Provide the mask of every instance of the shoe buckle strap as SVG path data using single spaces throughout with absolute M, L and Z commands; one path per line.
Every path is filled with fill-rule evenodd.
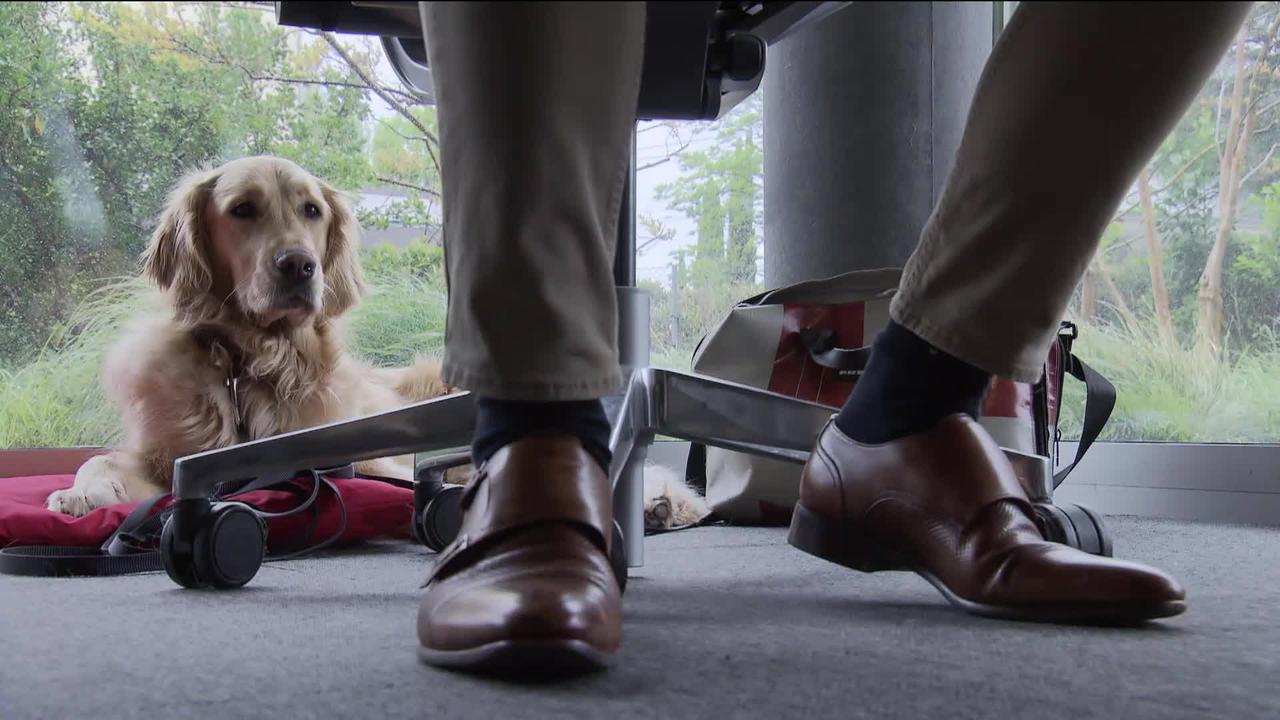
M 442 576 L 443 572 L 452 564 L 454 560 L 470 546 L 469 535 L 461 534 L 441 552 L 421 587 L 425 588 L 435 580 Z
M 602 472 L 589 466 L 571 466 L 559 473 L 515 472 L 510 466 L 495 468 L 490 466 L 481 469 L 464 493 L 463 506 L 466 512 L 460 533 L 471 536 L 473 545 L 478 539 L 528 525 L 552 522 L 577 524 L 591 529 L 602 541 L 608 537 L 611 520 L 611 493 Z
M 606 484 L 597 492 L 577 487 L 582 478 L 561 477 L 557 483 L 544 476 L 538 488 L 535 502 L 524 492 L 511 493 L 510 488 L 494 483 L 491 471 L 483 464 L 476 472 L 464 490 L 461 504 L 465 514 L 458 537 L 441 552 L 423 586 L 463 568 L 495 542 L 520 529 L 550 523 L 570 525 L 579 531 L 607 555 L 610 535 L 599 525 L 602 517 L 608 525 L 610 496 Z
M 472 504 L 480 486 L 488 478 L 487 461 L 475 469 L 464 488 L 463 494 L 460 502 L 462 510 L 467 510 Z

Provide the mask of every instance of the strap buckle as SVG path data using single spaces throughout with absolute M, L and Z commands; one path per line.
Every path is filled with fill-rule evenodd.
M 244 421 L 238 389 L 240 377 L 229 374 L 224 382 L 229 394 L 232 406 L 234 423 L 238 443 L 246 442 L 251 439 Z

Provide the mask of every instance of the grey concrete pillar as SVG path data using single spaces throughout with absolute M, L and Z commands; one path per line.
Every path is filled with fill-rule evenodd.
M 903 265 L 915 246 L 944 181 L 960 139 L 971 96 L 992 44 L 995 8 L 992 2 L 858 2 L 770 47 L 764 83 L 764 252 L 766 284 L 775 286 L 846 271 Z

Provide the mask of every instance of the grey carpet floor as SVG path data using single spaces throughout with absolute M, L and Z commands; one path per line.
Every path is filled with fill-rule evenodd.
M 1119 554 L 1164 566 L 1187 584 L 1191 609 L 1182 617 L 1138 628 L 1104 629 L 999 622 L 967 616 L 950 608 L 924 580 L 905 574 L 857 575 L 788 548 L 783 530 L 706 528 L 649 538 L 647 565 L 634 571 L 625 607 L 625 647 L 616 669 L 558 685 L 511 684 L 442 672 L 417 664 L 413 626 L 421 581 L 432 556 L 408 545 L 378 545 L 268 566 L 241 592 L 179 591 L 163 574 L 105 579 L 40 579 L 0 577 L 0 718 L 405 718 L 606 717 L 1073 718 L 1280 718 L 1280 530 L 1111 518 Z

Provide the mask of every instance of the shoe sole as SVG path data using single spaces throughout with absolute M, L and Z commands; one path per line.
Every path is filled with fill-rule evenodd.
M 602 651 L 587 643 L 577 640 L 504 640 L 461 650 L 436 650 L 419 645 L 418 652 L 419 661 L 432 666 L 475 673 L 535 678 L 579 675 L 604 670 L 612 665 L 614 654 Z
M 830 562 L 865 573 L 888 571 L 911 571 L 922 577 L 937 589 L 953 606 L 975 615 L 993 618 L 1034 622 L 1113 625 L 1132 624 L 1179 615 L 1186 610 L 1186 602 L 1181 600 L 1131 605 L 1077 606 L 1026 608 L 990 605 L 974 602 L 958 596 L 934 575 L 887 550 L 872 538 L 840 526 L 797 504 L 792 518 L 788 539 L 790 545 L 806 553 Z

